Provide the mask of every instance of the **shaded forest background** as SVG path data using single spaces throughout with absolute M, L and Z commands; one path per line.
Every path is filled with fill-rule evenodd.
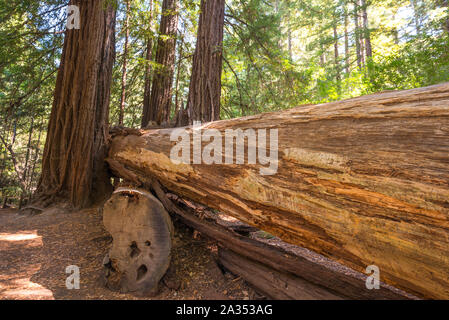
M 409 0 L 403 1 L 381 0 L 247 0 L 228 0 L 225 7 L 225 16 L 220 118 L 225 119 L 290 108 L 303 104 L 327 102 L 386 90 L 414 88 L 449 81 L 449 0 Z M 41 161 L 52 104 L 58 67 L 60 62 L 67 16 L 66 11 L 67 2 L 59 0 L 0 0 L 0 194 L 3 204 L 7 202 L 20 206 L 30 198 L 37 185 L 41 169 Z M 130 0 L 117 2 L 116 57 L 113 72 L 109 125 L 141 128 L 143 107 L 150 100 L 151 80 L 168 72 L 173 74 L 169 99 L 170 113 L 163 117 L 173 122 L 177 110 L 183 110 L 187 104 L 200 7 L 200 0 L 169 0 L 177 17 L 176 30 L 170 35 L 159 35 L 163 0 Z M 156 62 L 158 46 L 169 43 L 175 44 L 172 69 L 168 70 Z

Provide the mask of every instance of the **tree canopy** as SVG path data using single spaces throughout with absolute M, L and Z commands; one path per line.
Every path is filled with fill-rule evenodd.
M 449 12 L 447 0 L 251 0 L 227 0 L 225 6 L 220 119 L 226 119 L 294 107 L 303 104 L 327 102 L 387 90 L 414 88 L 449 81 Z M 30 198 L 38 184 L 47 126 L 53 102 L 57 71 L 60 64 L 66 24 L 68 0 L 0 0 L 0 197 L 18 204 Z M 113 69 L 110 103 L 109 126 L 119 125 L 121 109 L 124 127 L 139 128 L 141 124 L 146 79 L 153 79 L 155 74 L 166 71 L 157 61 L 157 44 L 172 40 L 176 42 L 170 101 L 170 118 L 174 120 L 177 111 L 186 108 L 188 98 L 201 4 L 199 0 L 180 0 L 177 6 L 178 22 L 176 35 L 167 36 L 159 34 L 163 1 L 159 0 L 114 1 L 117 11 L 116 34 L 116 57 Z M 125 68 L 127 74 L 125 88 L 122 81 Z

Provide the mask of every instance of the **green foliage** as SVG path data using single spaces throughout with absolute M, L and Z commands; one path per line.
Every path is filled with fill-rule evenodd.
M 359 26 L 355 27 L 354 0 L 230 0 L 226 3 L 223 51 L 222 94 L 221 118 L 230 118 L 290 108 L 303 104 L 333 101 L 385 90 L 414 88 L 449 81 L 449 29 L 449 12 L 444 1 L 428 0 L 366 0 L 367 28 L 363 24 L 362 7 L 359 7 Z M 65 28 L 65 0 L 0 0 L 0 135 L 6 143 L 0 142 L 0 198 L 11 197 L 17 202 L 20 196 L 28 197 L 37 185 L 47 122 L 49 118 Z M 129 0 L 130 6 L 129 27 L 130 33 L 124 126 L 139 127 L 142 111 L 146 67 L 151 66 L 151 74 L 164 71 L 154 62 L 155 58 L 162 1 L 153 0 L 152 14 L 149 9 L 149 0 Z M 173 106 L 186 105 L 199 17 L 200 0 L 180 0 L 175 73 L 173 81 Z M 117 125 L 120 106 L 124 40 L 125 0 L 106 0 L 117 8 L 116 43 L 116 55 L 111 92 L 110 125 Z M 358 68 L 355 39 L 369 37 L 372 45 L 372 58 L 366 55 Z M 148 39 L 153 43 L 153 58 L 149 61 L 145 58 Z

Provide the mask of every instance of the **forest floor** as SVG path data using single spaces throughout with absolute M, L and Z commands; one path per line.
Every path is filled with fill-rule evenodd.
M 0 209 L 0 299 L 141 299 L 128 294 L 122 294 L 109 290 L 102 285 L 103 259 L 109 249 L 112 239 L 103 227 L 101 213 L 97 208 L 75 212 L 67 212 L 56 209 L 50 209 L 39 215 L 29 217 L 21 215 L 16 209 Z M 216 263 L 217 248 L 213 243 L 196 237 L 190 229 L 180 224 L 175 224 L 176 231 L 172 261 L 173 273 L 166 285 L 160 284 L 160 294 L 150 299 L 258 299 L 262 298 L 241 279 L 229 273 L 223 273 Z M 80 270 L 80 290 L 66 288 L 66 279 L 71 274 L 66 274 L 66 266 L 77 265 Z M 178 286 L 180 289 L 168 289 Z

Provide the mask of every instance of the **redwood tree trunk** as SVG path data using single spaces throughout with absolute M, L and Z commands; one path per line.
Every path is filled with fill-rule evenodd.
M 150 103 L 151 110 L 148 111 L 149 117 L 148 122 L 145 118 L 143 122 L 146 127 L 149 121 L 155 121 L 159 124 L 169 121 L 171 105 L 172 89 L 172 85 L 174 70 L 177 28 L 178 24 L 178 4 L 177 0 L 164 0 L 163 2 L 159 36 L 156 55 L 156 61 L 159 65 L 157 70 L 154 75 Z
M 224 19 L 224 14 L 225 0 L 202 0 L 196 48 L 193 60 L 193 64 L 187 105 L 190 115 L 190 122 L 196 121 L 207 122 L 219 120 L 220 114 L 221 81 L 222 65 L 222 50 Z
M 69 201 L 74 207 L 83 207 L 89 205 L 94 200 L 96 195 L 105 194 L 110 188 L 104 160 L 107 151 L 105 143 L 108 132 L 108 121 L 111 77 L 115 51 L 115 10 L 110 6 L 106 8 L 103 1 L 91 0 L 72 0 L 69 4 L 78 6 L 80 10 L 80 29 L 68 29 L 66 33 L 50 119 L 43 157 L 42 172 L 37 193 L 39 200 L 43 201 L 43 205 L 47 204 L 47 200 L 52 200 L 56 197 Z
M 119 125 L 123 125 L 124 116 L 126 100 L 126 95 L 127 73 L 128 54 L 129 38 L 129 25 L 130 5 L 129 0 L 126 0 L 126 17 L 124 23 L 125 35 L 125 39 L 123 57 L 122 75 L 121 84 L 121 97 L 119 117 Z
M 145 72 L 144 100 L 143 103 L 143 111 L 141 125 L 143 127 L 145 127 L 152 116 L 150 114 L 151 110 L 150 106 L 151 88 L 151 72 L 152 68 L 150 62 L 152 59 L 153 44 L 153 40 L 150 35 L 147 40 L 146 55 L 147 64 Z M 152 0 L 150 0 L 149 3 L 150 16 L 149 23 L 151 31 L 151 26 L 153 18 Z

